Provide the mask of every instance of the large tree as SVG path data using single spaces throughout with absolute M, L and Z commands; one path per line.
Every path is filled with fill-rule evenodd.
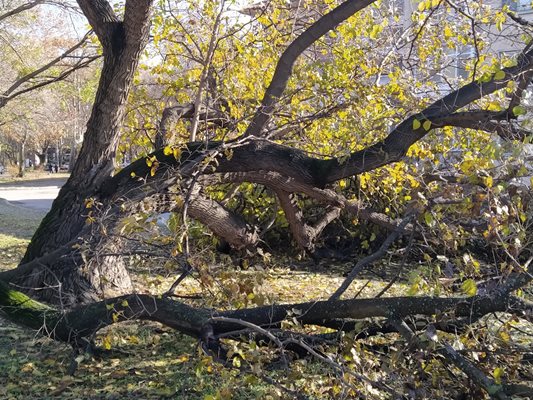
M 456 127 L 479 129 L 499 133 L 503 138 L 521 137 L 525 133 L 514 125 L 516 108 L 531 75 L 531 52 L 527 47 L 513 65 L 470 82 L 428 105 L 398 123 L 385 138 L 354 152 L 327 158 L 314 157 L 299 149 L 269 140 L 270 131 L 267 127 L 284 92 L 298 57 L 317 41 L 344 21 L 373 2 L 352 0 L 344 2 L 306 28 L 283 52 L 261 102 L 242 135 L 231 140 L 190 143 L 180 155 L 159 148 L 147 159 L 140 159 L 114 176 L 116 154 L 128 96 L 139 59 L 148 39 L 151 17 L 152 1 L 126 1 L 122 18 L 117 15 L 107 1 L 78 2 L 102 44 L 104 61 L 98 90 L 80 154 L 71 176 L 32 239 L 22 263 L 27 263 L 73 242 L 79 236 L 90 232 L 92 227 L 86 224 L 88 210 L 85 203 L 90 199 L 103 204 L 104 212 L 112 215 L 108 223 L 116 222 L 122 210 L 129 209 L 142 200 L 162 192 L 179 181 L 185 182 L 192 177 L 210 175 L 203 184 L 226 182 L 253 182 L 267 186 L 274 191 L 285 214 L 295 240 L 302 249 L 312 250 L 314 241 L 321 231 L 345 209 L 354 210 L 389 227 L 396 223 L 375 215 L 326 188 L 330 184 L 401 160 L 412 145 L 437 128 Z M 42 298 L 58 300 L 56 286 L 61 285 L 61 297 L 65 302 L 70 292 L 72 301 L 93 297 L 104 289 L 123 291 L 131 289 L 129 279 L 121 261 L 114 256 L 102 256 L 82 268 L 71 259 L 69 267 L 56 263 L 46 268 L 32 269 L 29 276 L 22 273 L 15 279 L 26 287 L 49 288 L 38 292 Z M 240 248 L 255 244 L 258 238 L 255 229 L 215 201 L 205 197 L 198 188 L 183 196 L 188 197 L 188 214 L 204 223 L 233 246 Z M 306 223 L 298 207 L 290 198 L 291 193 L 302 193 L 331 207 L 314 225 Z M 466 107 L 491 94 L 510 87 L 510 82 L 514 83 L 515 90 L 506 108 L 496 111 Z M 163 115 L 161 130 L 169 116 L 199 118 L 194 103 L 189 106 L 169 107 Z M 109 246 L 108 253 L 118 254 L 122 245 L 119 239 L 95 234 L 91 246 Z M 171 201 L 166 208 L 177 207 Z M 132 174 L 143 179 L 132 179 Z
M 448 298 L 339 300 L 359 271 L 381 257 L 399 235 L 426 236 L 416 232 L 418 216 L 432 226 L 431 207 L 453 201 L 445 195 L 429 200 L 421 193 L 402 209 L 405 218 L 395 219 L 365 208 L 360 201 L 348 198 L 333 186 L 346 187 L 345 180 L 399 162 L 421 140 L 435 134 L 449 135 L 452 127 L 498 135 L 503 140 L 522 139 L 531 135 L 517 123 L 524 110 L 520 103 L 533 75 L 533 50 L 527 44 L 512 62 L 480 69 L 483 57 L 473 16 L 451 2 L 422 2 L 410 47 L 395 48 L 381 55 L 387 60 L 395 51 L 409 53 L 418 45 L 419 61 L 430 59 L 436 66 L 443 61 L 428 52 L 439 34 L 434 29 L 428 37 L 421 35 L 438 9 L 457 11 L 472 27 L 471 35 L 464 35 L 465 43 L 472 43 L 477 57 L 469 63 L 470 77 L 443 96 L 421 98 L 411 109 L 400 108 L 397 113 L 386 115 L 394 123 L 370 126 L 359 124 L 378 136 L 364 135 L 364 146 L 349 145 L 341 154 L 313 154 L 308 147 L 291 145 L 305 121 L 331 116 L 333 129 L 351 116 L 343 110 L 350 105 L 337 103 L 352 80 L 375 77 L 359 94 L 374 99 L 370 87 L 378 87 L 383 71 L 364 64 L 356 67 L 368 70 L 366 76 L 355 71 L 339 87 L 315 85 L 307 91 L 335 90 L 335 102 L 320 113 L 301 116 L 276 126 L 272 120 L 286 116 L 280 111 L 305 90 L 299 88 L 284 97 L 296 64 L 302 54 L 308 55 L 313 66 L 324 64 L 319 75 L 334 74 L 326 63 L 328 56 L 335 57 L 334 45 L 331 54 L 315 47 L 321 39 L 330 47 L 337 27 L 375 2 L 371 0 L 348 0 L 325 12 L 326 7 L 318 7 L 309 15 L 316 16 L 315 22 L 289 27 L 290 35 L 299 32 L 283 51 L 253 115 L 231 115 L 231 102 L 223 96 L 211 96 L 209 89 L 217 86 L 215 45 L 228 36 L 219 33 L 222 8 L 213 13 L 210 41 L 196 44 L 200 58 L 191 50 L 186 57 L 199 62 L 199 81 L 190 103 L 165 106 L 153 142 L 163 146 L 115 173 L 115 160 L 130 90 L 139 60 L 148 41 L 153 3 L 148 0 L 127 0 L 120 17 L 106 0 L 77 1 L 95 31 L 103 49 L 104 63 L 98 90 L 80 154 L 71 176 L 32 239 L 20 267 L 0 275 L 2 281 L 34 289 L 32 297 L 70 305 L 130 291 L 132 285 L 120 254 L 126 249 L 122 234 L 125 220 L 134 212 L 178 211 L 185 226 L 188 214 L 237 249 L 255 248 L 260 240 L 258 228 L 208 192 L 210 188 L 246 182 L 265 187 L 276 197 L 295 242 L 303 250 L 313 253 L 317 237 L 344 212 L 380 225 L 392 232 L 375 253 L 357 263 L 328 301 L 215 313 L 168 299 L 139 295 L 114 298 L 106 302 L 96 302 L 72 311 L 61 312 L 33 301 L 4 285 L 0 286 L 0 299 L 15 311 L 9 316 L 37 328 L 45 321 L 55 328 L 55 338 L 79 344 L 101 327 L 124 318 L 154 319 L 201 339 L 208 350 L 220 352 L 218 338 L 238 331 L 242 324 L 283 347 L 280 340 L 258 327 L 276 327 L 296 309 L 298 322 L 337 328 L 354 327 L 353 320 L 371 317 L 387 318 L 387 329 L 398 331 L 413 341 L 411 329 L 402 319 L 410 315 L 438 315 L 444 309 L 454 316 L 452 323 L 437 326 L 446 332 L 471 323 L 490 312 L 507 311 L 531 318 L 531 304 L 513 296 L 514 291 L 529 284 L 532 271 L 516 244 L 502 246 L 512 266 L 504 282 L 488 298 L 483 296 Z M 495 397 L 506 398 L 506 389 L 481 373 L 447 346 L 443 347 L 442 354 Z M 169 132 L 174 122 L 185 118 L 192 121 L 187 127 L 192 143 L 176 143 Z M 406 100 L 404 89 L 393 81 L 398 78 L 392 70 L 387 73 L 392 82 L 388 88 L 392 107 Z M 324 208 L 318 215 L 308 218 L 294 194 L 303 195 Z M 363 51 L 370 51 L 373 40 L 385 26 L 366 19 L 368 40 Z M 423 182 L 440 181 L 459 183 L 465 177 L 426 175 Z M 493 187 L 493 177 L 475 177 L 473 172 L 469 184 Z M 213 126 L 231 131 L 214 139 L 200 127 Z M 488 238 L 498 232 L 492 219 L 483 225 Z M 496 108 L 490 96 L 506 91 L 507 95 Z M 462 164 L 463 172 L 472 171 L 474 162 Z M 463 289 L 473 295 L 472 282 L 466 281 Z M 450 27 L 445 25 L 443 37 L 451 38 Z M 349 47 L 338 52 L 355 58 Z M 432 76 L 420 68 L 413 75 Z M 497 28 L 504 15 L 501 11 L 495 19 Z M 252 49 L 270 50 L 266 43 Z M 338 68 L 355 68 L 343 61 Z M 191 255 L 185 240 L 185 259 Z M 517 22 L 528 29 L 527 23 L 517 18 Z M 349 34 L 362 33 L 354 26 Z M 358 110 L 361 120 L 369 114 Z M 263 26 L 273 22 L 258 19 Z M 255 103 L 244 98 L 242 104 Z M 183 26 L 182 20 L 172 26 Z M 378 102 L 367 106 L 378 108 Z
M 100 57 L 95 50 L 95 46 L 90 46 L 91 31 L 79 39 L 62 20 L 46 25 L 46 32 L 36 32 L 35 25 L 44 25 L 44 21 L 50 21 L 47 12 L 52 12 L 64 18 L 78 13 L 67 3 L 48 1 L 6 1 L 0 5 L 0 34 L 7 45 L 2 47 L 1 66 L 4 72 L 0 84 L 0 103 L 3 147 L 18 153 L 18 157 L 10 160 L 19 164 L 19 175 L 23 175 L 25 154 L 33 147 L 37 147 L 36 142 L 49 142 L 61 136 L 60 129 L 55 128 L 53 133 L 45 133 L 46 129 L 37 129 L 38 123 L 28 129 L 29 120 L 34 122 L 46 115 L 48 125 L 54 119 L 50 112 L 50 105 L 42 106 L 48 112 L 42 112 L 37 104 L 52 103 L 50 92 L 45 91 L 53 84 L 67 80 L 77 71 L 85 68 Z M 23 120 L 27 129 L 19 128 Z M 28 115 L 27 109 L 32 109 L 33 116 Z M 53 106 L 60 107 L 60 102 L 53 102 Z

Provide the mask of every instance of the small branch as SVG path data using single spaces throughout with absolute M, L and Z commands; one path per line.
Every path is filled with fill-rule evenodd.
M 374 2 L 376 0 L 347 0 L 320 18 L 315 22 L 292 42 L 283 53 L 279 59 L 272 79 L 269 86 L 266 91 L 262 101 L 244 135 L 247 136 L 261 136 L 263 130 L 271 117 L 276 104 L 285 90 L 288 81 L 292 73 L 293 66 L 297 58 L 310 46 L 320 38 L 351 16 Z
M 493 398 L 501 400 L 507 400 L 511 399 L 505 393 L 502 385 L 496 384 L 494 380 L 488 377 L 472 363 L 457 352 L 449 344 L 445 343 L 437 351 L 449 362 L 453 364 L 469 377 L 475 383 L 489 393 L 489 395 Z M 421 349 L 425 347 L 407 324 L 402 320 L 393 320 L 391 322 L 411 345 Z M 436 333 L 428 330 L 429 334 L 428 336 L 434 343 L 438 342 L 438 338 L 436 337 Z
M 7 18 L 33 8 L 41 4 L 45 3 L 45 0 L 36 0 L 21 5 L 1 15 L 0 16 L 0 22 Z
M 341 285 L 330 297 L 329 300 L 338 300 L 342 294 L 346 291 L 358 274 L 367 266 L 382 258 L 388 249 L 392 244 L 403 232 L 405 228 L 414 217 L 414 214 L 410 214 L 405 217 L 395 230 L 388 236 L 377 251 L 361 260 L 357 263 Z
M 252 330 L 266 337 L 270 340 L 277 345 L 280 350 L 283 363 L 287 368 L 288 362 L 284 350 L 284 346 L 280 339 L 267 330 L 262 328 L 259 326 L 249 322 L 239 319 L 224 317 L 214 316 L 216 317 L 212 317 L 210 321 L 214 322 L 229 323 L 243 326 Z
M 78 43 L 68 49 L 62 54 L 46 64 L 16 80 L 8 89 L 4 91 L 0 97 L 0 107 L 5 105 L 10 100 L 26 92 L 42 87 L 51 83 L 56 82 L 65 78 L 71 73 L 76 70 L 84 67 L 101 56 L 94 56 L 82 57 L 79 61 L 62 72 L 57 76 L 48 78 L 41 82 L 35 84 L 28 88 L 15 92 L 20 86 L 39 76 L 41 74 L 59 63 L 84 45 L 92 34 L 92 31 L 88 31 L 85 35 Z
M 291 198 L 290 193 L 274 188 L 282 209 L 284 213 L 294 238 L 300 248 L 306 250 L 312 250 L 312 243 L 313 239 L 311 229 L 305 222 L 303 214 L 295 200 Z

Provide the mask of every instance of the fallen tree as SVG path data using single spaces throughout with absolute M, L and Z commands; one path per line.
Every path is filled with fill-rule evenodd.
M 153 1 L 126 1 L 123 20 L 115 13 L 107 1 L 82 1 L 78 1 L 103 46 L 104 62 L 100 84 L 80 155 L 72 174 L 34 236 L 18 269 L 0 273 L 0 308 L 10 319 L 83 349 L 100 328 L 125 320 L 154 320 L 200 340 L 210 354 L 223 358 L 223 338 L 239 339 L 244 331 L 280 348 L 299 347 L 317 358 L 321 356 L 300 337 L 277 331 L 290 316 L 300 324 L 354 331 L 359 320 L 377 318 L 373 333 L 399 332 L 410 341 L 417 333 L 409 323 L 410 318 L 423 315 L 433 319 L 422 328 L 453 332 L 468 328 L 490 313 L 503 312 L 531 322 L 531 304 L 512 293 L 529 285 L 532 273 L 526 243 L 519 252 L 516 240 L 510 245 L 502 239 L 499 244 L 505 267 L 496 288 L 488 286 L 486 293 L 468 297 L 399 297 L 339 300 L 360 271 L 382 257 L 398 237 L 420 238 L 428 245 L 430 233 L 419 230 L 421 218 L 430 226 L 435 204 L 457 204 L 456 198 L 426 198 L 422 192 L 394 218 L 335 188 L 336 183 L 402 161 L 412 146 L 431 135 L 444 135 L 444 128 L 460 128 L 495 134 L 505 141 L 522 140 L 532 135 L 519 120 L 521 99 L 533 76 L 533 49 L 527 44 L 512 63 L 481 75 L 474 70 L 471 80 L 440 98 L 403 115 L 382 138 L 340 156 L 317 155 L 284 141 L 273 121 L 298 57 L 326 34 L 374 1 L 347 0 L 309 25 L 283 52 L 264 96 L 243 132 L 222 140 L 211 139 L 206 132 L 204 140 L 181 143 L 167 142 L 171 120 L 190 119 L 197 132 L 199 118 L 225 129 L 235 129 L 235 122 L 220 105 L 199 107 L 199 102 L 164 109 L 154 143 L 163 146 L 113 174 L 115 159 L 127 99 L 139 58 L 148 39 Z M 249 183 L 266 188 L 276 200 L 299 249 L 313 254 L 318 238 L 333 221 L 350 214 L 392 232 L 376 252 L 356 263 L 339 289 L 331 288 L 331 300 L 223 311 L 191 306 L 168 297 L 134 294 L 124 259 L 128 247 L 121 231 L 127 218 L 139 214 L 154 216 L 164 211 L 180 214 L 183 226 L 191 216 L 236 250 L 254 250 L 262 240 L 262 230 L 222 200 L 210 196 L 210 190 L 224 184 L 236 184 Z M 516 393 L 473 367 L 461 356 L 443 344 L 438 352 L 490 394 L 500 399 Z M 474 199 L 478 194 L 460 186 L 464 181 L 471 186 L 493 187 L 493 178 L 465 176 L 445 181 L 459 186 L 454 190 Z M 295 196 L 300 195 L 322 207 L 319 216 L 309 220 Z M 509 95 L 502 110 L 489 109 L 482 101 L 506 90 Z M 528 224 L 526 201 L 510 199 L 521 206 L 506 219 Z M 479 236 L 498 235 L 496 218 L 477 217 L 484 229 Z M 195 273 L 188 262 L 191 252 L 181 231 L 175 248 L 183 243 L 184 274 Z M 468 293 L 476 292 L 476 283 L 463 276 L 459 278 Z M 447 179 L 439 173 L 420 179 L 426 184 Z M 476 207 L 503 208 L 499 203 L 479 202 Z M 322 115 L 331 115 L 344 107 L 337 106 Z M 58 309 L 37 301 L 59 304 Z M 14 290 L 20 287 L 32 297 Z M 494 260 L 493 269 L 501 268 Z
M 439 316 L 426 328 L 434 342 L 439 342 L 438 335 L 433 329 L 456 332 L 463 329 L 489 313 L 502 312 L 511 314 L 529 321 L 533 321 L 533 304 L 513 296 L 512 292 L 533 280 L 533 266 L 528 270 L 510 277 L 495 294 L 466 297 L 445 298 L 425 297 L 399 297 L 316 301 L 294 304 L 283 304 L 237 310 L 225 311 L 194 307 L 171 298 L 141 294 L 133 294 L 112 298 L 67 310 L 59 310 L 38 302 L 17 291 L 0 281 L 0 301 L 2 313 L 13 321 L 33 329 L 56 340 L 69 343 L 78 351 L 90 351 L 96 333 L 107 326 L 123 321 L 140 320 L 156 321 L 199 340 L 205 351 L 224 362 L 226 352 L 219 339 L 249 340 L 249 336 L 255 336 L 265 344 L 275 345 L 281 355 L 287 349 L 299 349 L 313 354 L 311 336 L 294 333 L 287 336 L 280 327 L 284 320 L 293 319 L 303 326 L 312 325 L 351 331 L 356 330 L 354 323 L 369 318 L 381 318 L 375 333 L 397 331 L 408 335 L 411 342 L 418 340 L 404 320 L 412 321 L 415 316 Z M 433 350 L 444 355 L 447 362 L 455 365 L 488 392 L 491 397 L 504 399 L 511 395 L 532 395 L 533 388 L 523 385 L 502 385 L 487 376 L 445 343 Z M 365 337 L 366 328 L 355 334 Z

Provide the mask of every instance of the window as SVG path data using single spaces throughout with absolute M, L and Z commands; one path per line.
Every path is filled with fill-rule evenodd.
M 511 10 L 519 12 L 524 12 L 533 11 L 532 6 L 532 0 L 503 0 L 503 5 L 508 5 Z

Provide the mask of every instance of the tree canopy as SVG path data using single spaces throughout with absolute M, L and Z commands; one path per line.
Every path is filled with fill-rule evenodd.
M 519 340 L 516 332 L 531 336 L 533 253 L 531 238 L 533 224 L 530 81 L 533 75 L 532 24 L 508 7 L 468 0 L 378 1 L 270 1 L 241 7 L 227 0 L 185 1 L 130 0 L 115 6 L 105 0 L 77 0 L 100 43 L 103 63 L 92 110 L 74 171 L 32 239 L 18 268 L 0 273 L 0 309 L 10 319 L 73 345 L 78 352 L 93 347 L 94 334 L 104 327 L 126 320 L 153 320 L 199 340 L 202 352 L 226 367 L 279 384 L 288 396 L 328 398 L 444 398 L 447 386 L 455 397 L 464 391 L 448 382 L 459 374 L 474 385 L 469 394 L 502 399 L 531 396 L 533 378 L 525 365 L 531 349 Z M 277 295 L 272 270 L 287 263 L 308 273 L 318 270 L 337 279 L 299 297 Z M 278 361 L 286 371 L 300 371 L 297 357 L 312 359 L 335 371 L 320 385 L 292 385 L 290 376 L 272 378 L 264 372 Z M 137 284 L 136 275 L 157 270 L 176 277 L 156 294 Z M 195 280 L 201 299 L 182 299 L 188 281 Z M 406 375 L 418 370 L 413 389 L 406 389 Z M 354 280 L 376 274 L 355 291 Z M 112 347 L 106 335 L 102 347 Z M 395 370 L 404 381 L 394 381 Z

